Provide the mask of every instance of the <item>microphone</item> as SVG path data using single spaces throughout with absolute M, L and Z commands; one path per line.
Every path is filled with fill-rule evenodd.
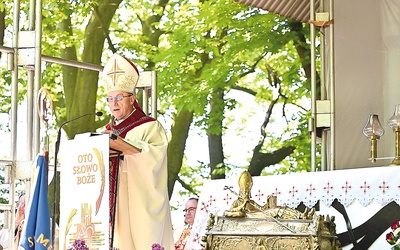
M 71 122 L 82 118 L 88 116 L 94 116 L 92 115 L 99 116 L 99 117 L 103 115 L 103 112 L 99 111 L 95 113 L 84 114 L 73 119 L 63 122 L 59 128 L 55 145 L 55 151 L 54 172 L 53 176 L 54 180 L 54 187 L 53 204 L 52 225 L 52 234 L 53 242 L 54 244 L 55 236 L 55 226 L 56 222 L 55 218 L 56 212 L 56 206 L 57 180 L 57 156 L 59 151 L 61 132 L 61 130 L 63 126 Z
M 81 116 L 79 116 L 73 119 L 67 121 L 61 124 L 61 126 L 59 128 L 56 141 L 55 148 L 55 159 L 56 159 L 59 149 L 60 144 L 61 130 L 63 126 L 73 121 L 83 118 L 83 117 L 95 115 L 96 116 L 102 116 L 103 114 L 104 113 L 100 111 L 93 114 L 85 114 Z M 54 165 L 56 166 L 57 162 L 56 160 Z

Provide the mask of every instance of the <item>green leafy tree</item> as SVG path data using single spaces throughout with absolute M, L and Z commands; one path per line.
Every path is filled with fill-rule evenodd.
M 168 155 L 168 184 L 171 197 L 177 181 L 189 192 L 197 194 L 203 179 L 225 178 L 231 169 L 248 169 L 252 175 L 284 173 L 309 169 L 309 143 L 307 128 L 310 64 L 309 47 L 307 43 L 308 29 L 306 25 L 228 0 L 190 1 L 127 1 L 115 0 L 61 1 L 49 0 L 43 5 L 43 54 L 97 65 L 101 65 L 112 53 L 119 52 L 137 64 L 144 70 L 156 70 L 158 74 L 159 108 L 162 118 L 168 119 L 172 125 L 168 129 L 170 140 Z M 105 108 L 104 93 L 98 84 L 99 72 L 54 64 L 47 64 L 43 73 L 43 85 L 51 89 L 56 111 L 57 126 L 70 119 Z M 253 96 L 265 113 L 264 119 L 259 121 L 259 131 L 250 131 L 259 135 L 259 139 L 245 165 L 230 164 L 224 148 L 232 139 L 225 136 L 227 129 L 239 120 L 246 121 L 248 117 L 237 117 L 235 111 L 243 105 L 229 95 L 234 91 Z M 187 165 L 185 153 L 187 140 L 194 127 L 201 129 L 208 139 L 208 148 L 199 150 L 208 150 L 209 160 L 205 159 L 196 166 Z M 96 122 L 94 118 L 89 116 L 63 127 L 69 139 L 76 134 L 96 130 L 109 122 L 110 115 Z M 279 125 L 282 131 L 275 131 L 275 124 L 282 116 L 285 121 Z M 237 133 L 240 137 L 246 128 L 240 128 Z M 3 30 L 10 26 L 4 23 Z M 6 4 L 10 4 L 12 0 L 6 0 Z M 7 107 L 7 99 L 2 107 Z M 0 87 L 3 93 L 8 90 Z M 8 20 L 5 14 L 3 20 Z

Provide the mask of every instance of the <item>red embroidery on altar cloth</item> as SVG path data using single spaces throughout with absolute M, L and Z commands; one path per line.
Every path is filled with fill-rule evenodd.
M 305 190 L 309 193 L 310 198 L 312 195 L 313 191 L 316 191 L 316 189 L 311 186 L 313 186 L 312 183 L 308 186 L 310 187 Z
M 326 190 L 326 192 L 328 195 L 333 188 L 333 186 L 331 186 L 331 184 L 328 180 L 327 185 L 327 186 L 322 189 Z
M 379 185 L 379 189 L 381 189 L 383 194 L 389 189 L 389 187 L 385 181 L 383 181 L 382 185 Z
M 342 189 L 344 189 L 346 194 L 347 194 L 352 187 L 351 188 L 351 184 L 350 186 L 347 180 L 345 183 L 345 186 L 342 186 Z
M 369 184 L 368 186 L 366 181 L 364 181 L 363 185 L 359 187 L 362 189 L 363 189 L 363 193 L 366 194 L 367 190 L 370 188 Z
M 294 198 L 296 192 L 297 194 L 298 190 L 294 188 L 296 187 L 294 186 L 292 186 L 292 190 L 289 191 L 290 194 L 292 194 L 292 198 Z

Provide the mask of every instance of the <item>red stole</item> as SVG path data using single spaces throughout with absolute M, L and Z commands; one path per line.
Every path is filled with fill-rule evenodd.
M 114 121 L 106 125 L 106 129 L 108 130 L 112 130 L 113 132 L 114 133 L 123 138 L 125 138 L 126 134 L 133 128 L 150 121 L 154 121 L 157 119 L 147 116 L 142 109 L 141 109 L 136 100 L 135 99 L 134 106 L 135 110 L 131 115 L 118 125 L 114 125 Z

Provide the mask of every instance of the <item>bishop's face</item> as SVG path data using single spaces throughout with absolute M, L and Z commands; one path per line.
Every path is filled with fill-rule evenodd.
M 113 91 L 108 93 L 108 95 L 107 99 L 110 110 L 113 116 L 118 120 L 120 120 L 128 116 L 133 110 L 133 105 L 135 98 L 131 93 Z

